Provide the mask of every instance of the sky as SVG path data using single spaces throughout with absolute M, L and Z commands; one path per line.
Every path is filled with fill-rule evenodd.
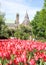
M 5 13 L 6 23 L 14 23 L 14 22 L 16 18 L 16 14 L 19 13 L 19 22 L 22 23 L 24 19 L 26 12 L 27 11 L 30 21 L 32 20 L 36 13 L 36 11 L 40 11 L 42 9 L 43 5 L 43 0 L 0 0 L 0 10 Z

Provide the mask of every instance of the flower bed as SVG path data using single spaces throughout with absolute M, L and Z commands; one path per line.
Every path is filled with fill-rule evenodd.
M 46 42 L 44 43 L 39 42 L 35 41 L 24 40 L 14 39 L 9 39 L 5 40 L 0 40 L 0 65 L 46 65 Z

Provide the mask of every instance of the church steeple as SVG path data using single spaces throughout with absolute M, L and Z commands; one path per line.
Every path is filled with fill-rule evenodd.
M 29 25 L 29 17 L 27 11 L 26 12 L 23 23 L 25 26 L 28 25 Z
M 25 18 L 28 18 L 29 19 L 27 11 L 26 10 Z

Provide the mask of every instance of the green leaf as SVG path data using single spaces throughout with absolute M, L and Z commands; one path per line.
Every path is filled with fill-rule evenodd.
M 46 65 L 46 62 L 44 62 L 44 65 Z
M 2 64 L 5 65 L 10 62 L 8 61 L 10 60 L 5 59 L 2 61 Z
M 0 64 L 2 64 L 2 58 L 0 58 Z
M 15 56 L 16 55 L 11 55 L 11 60 L 14 60 Z

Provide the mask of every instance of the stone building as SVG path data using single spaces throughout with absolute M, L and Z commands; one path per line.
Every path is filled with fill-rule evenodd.
M 16 17 L 15 23 L 6 23 L 6 24 L 10 29 L 14 29 L 19 27 L 19 14 L 17 12 Z M 22 24 L 22 25 L 26 26 L 29 25 L 30 20 L 29 19 L 28 13 L 26 12 L 24 20 Z
M 19 24 L 19 14 L 17 12 L 16 17 L 15 24 Z
M 18 28 L 19 24 L 19 14 L 17 12 L 16 17 L 15 23 L 6 23 L 6 25 L 7 25 L 9 29 L 13 29 Z
M 16 28 L 18 28 L 19 24 L 19 14 L 17 12 L 16 16 L 15 25 L 16 23 Z
M 26 12 L 23 23 L 22 24 L 26 26 L 29 25 L 30 19 L 29 21 L 29 17 L 27 11 Z

